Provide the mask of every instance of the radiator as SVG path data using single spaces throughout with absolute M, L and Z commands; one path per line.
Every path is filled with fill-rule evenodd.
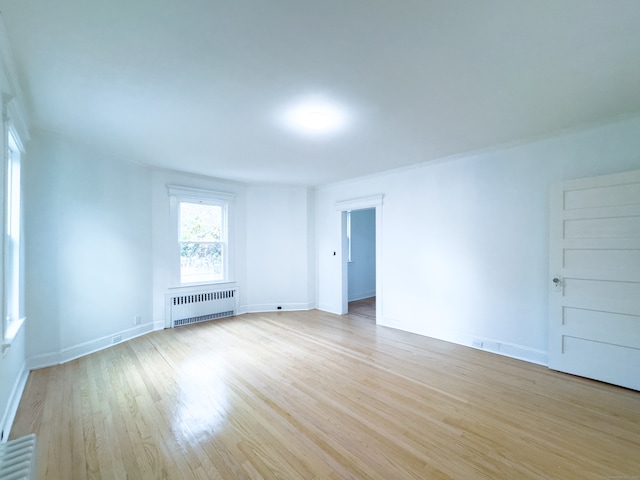
M 34 433 L 0 445 L 0 480 L 35 480 L 35 469 L 36 437 Z
M 171 324 L 172 328 L 184 325 L 206 321 L 213 319 L 232 316 L 235 315 L 236 307 L 236 289 L 225 290 L 184 294 L 170 297 L 169 303 Z

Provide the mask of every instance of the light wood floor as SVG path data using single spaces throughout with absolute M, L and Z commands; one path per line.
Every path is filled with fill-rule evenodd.
M 162 478 L 241 479 L 441 479 L 640 479 L 640 393 L 550 371 L 546 368 L 378 326 L 356 315 L 342 317 L 316 312 L 257 314 L 157 332 L 69 363 L 31 373 L 12 433 L 14 438 L 34 431 L 38 436 L 38 479 L 157 479 Z
M 348 312 L 352 315 L 356 315 L 370 319 L 375 322 L 376 316 L 376 296 L 350 302 L 348 304 Z

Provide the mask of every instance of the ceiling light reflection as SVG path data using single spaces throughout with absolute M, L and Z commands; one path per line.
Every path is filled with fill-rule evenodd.
M 173 420 L 174 432 L 180 432 L 185 440 L 193 444 L 197 444 L 210 439 L 225 426 L 229 407 L 227 395 L 226 373 L 228 368 L 225 359 L 220 356 L 203 356 L 186 362 L 181 365 L 177 406 Z

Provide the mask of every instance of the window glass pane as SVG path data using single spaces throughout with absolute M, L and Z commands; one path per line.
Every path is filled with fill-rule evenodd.
M 3 325 L 5 341 L 9 341 L 15 334 L 20 324 L 21 306 L 21 280 L 20 276 L 21 258 L 20 240 L 21 232 L 21 222 L 20 153 L 17 147 L 17 143 L 11 132 L 8 132 L 6 182 L 5 213 L 6 224 L 5 229 L 4 252 L 5 265 L 4 272 L 4 294 L 6 299 Z
M 224 230 L 223 215 L 223 207 L 219 205 L 213 205 L 196 203 L 180 202 L 180 229 L 179 233 L 180 251 L 180 283 L 194 283 L 220 281 L 224 280 L 224 259 L 225 248 L 224 241 L 226 237 Z
M 224 279 L 223 258 L 223 245 L 219 243 L 180 242 L 181 256 L 181 283 L 194 283 L 201 282 L 220 281 Z
M 179 240 L 182 242 L 194 242 L 203 241 L 207 242 L 222 241 L 222 207 L 218 205 L 214 205 L 180 202 L 180 227 Z

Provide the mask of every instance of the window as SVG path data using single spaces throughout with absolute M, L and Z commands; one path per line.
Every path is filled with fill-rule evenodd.
M 6 147 L 4 215 L 5 220 L 4 229 L 4 299 L 3 348 L 9 347 L 24 320 L 21 316 L 21 292 L 22 288 L 21 269 L 22 254 L 21 241 L 21 161 L 20 143 L 17 135 L 11 128 L 7 128 L 5 140 Z
M 180 285 L 201 284 L 224 282 L 231 280 L 230 260 L 232 251 L 229 239 L 229 225 L 230 211 L 233 204 L 233 196 L 228 194 L 176 186 L 168 186 L 171 202 L 178 247 L 176 274 L 176 283 Z
M 179 209 L 180 279 L 180 283 L 200 283 L 220 281 L 224 280 L 225 251 L 226 247 L 224 239 L 224 209 L 222 205 L 215 205 L 203 203 L 193 203 L 181 200 Z

